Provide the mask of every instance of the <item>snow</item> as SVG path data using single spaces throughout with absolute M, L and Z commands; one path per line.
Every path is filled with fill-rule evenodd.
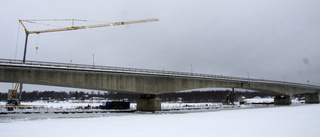
M 114 136 L 120 136 L 141 137 L 145 136 L 160 137 L 189 137 L 193 136 L 206 137 L 218 136 L 255 137 L 300 137 L 305 136 L 312 137 L 316 137 L 320 136 L 319 128 L 320 118 L 317 117 L 320 115 L 320 104 L 297 105 L 274 107 L 240 109 L 190 113 L 168 113 L 164 112 L 158 113 L 143 113 L 121 114 L 109 115 L 91 118 L 54 118 L 30 120 L 23 121 L 19 120 L 6 123 L 0 123 L 0 130 L 1 136 L 10 136 L 39 137 L 45 136 L 49 137 L 68 136 L 86 137 L 91 136 L 97 137 Z M 4 116 L 0 115 L 0 118 Z
M 255 103 L 272 103 L 274 102 L 274 98 L 270 97 L 268 98 L 254 97 L 255 98 L 248 99 L 244 99 L 248 104 Z M 297 104 L 304 103 L 304 101 L 302 100 L 297 99 L 299 98 L 292 98 L 291 100 L 292 104 Z
M 74 103 L 62 101 L 56 102 L 52 102 L 40 101 L 36 101 L 34 102 L 22 102 L 23 105 L 43 105 L 50 108 L 50 107 L 55 108 L 74 108 L 80 106 L 88 106 L 86 105 L 94 106 L 98 106 L 103 104 L 101 103 L 95 103 L 97 102 L 91 103 L 92 102 L 84 103 Z
M 256 98 L 246 99 L 244 100 L 248 102 L 246 103 L 269 103 L 274 102 L 274 98 L 269 97 L 271 98 L 266 98 L 254 97 Z

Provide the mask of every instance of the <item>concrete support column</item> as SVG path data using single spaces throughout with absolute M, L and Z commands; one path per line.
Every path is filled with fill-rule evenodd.
M 291 100 L 290 96 L 284 95 L 282 96 L 276 96 L 274 99 L 274 105 L 290 105 L 291 104 Z
M 161 111 L 161 98 L 157 98 L 156 95 L 143 95 L 138 99 L 137 104 L 137 110 L 140 111 L 146 111 L 150 112 Z
M 317 93 L 312 94 L 310 93 L 311 94 L 306 94 L 304 95 L 305 99 L 305 102 L 306 104 L 319 103 L 319 94 Z

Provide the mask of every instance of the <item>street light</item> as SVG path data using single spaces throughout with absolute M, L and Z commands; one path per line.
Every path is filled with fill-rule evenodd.
M 94 65 L 94 54 L 92 54 L 93 58 L 93 67 Z
M 71 59 L 70 62 L 70 66 L 72 62 L 72 61 Z
M 191 68 L 191 74 L 193 74 L 193 69 L 192 64 L 190 64 Z
M 248 78 L 249 80 L 249 72 L 247 70 Z

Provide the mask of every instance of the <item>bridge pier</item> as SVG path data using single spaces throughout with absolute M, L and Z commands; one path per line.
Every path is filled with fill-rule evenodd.
M 274 105 L 290 105 L 291 104 L 291 100 L 290 96 L 284 95 L 282 96 L 276 96 L 274 99 Z
M 310 94 L 306 94 L 304 95 L 305 99 L 305 102 L 306 104 L 319 103 L 319 94 L 317 93 L 313 93 L 315 94 L 308 93 Z
M 137 110 L 140 111 L 146 111 L 150 112 L 161 111 L 161 98 L 159 98 L 155 95 L 149 94 L 145 95 L 140 95 L 142 96 L 138 99 L 137 104 Z

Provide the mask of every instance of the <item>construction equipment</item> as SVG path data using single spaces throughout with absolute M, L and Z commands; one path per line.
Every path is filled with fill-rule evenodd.
M 126 25 L 140 23 L 150 22 L 159 21 L 159 19 L 155 18 L 151 19 L 147 19 L 130 21 L 117 22 L 100 24 L 91 25 L 79 26 L 74 26 L 74 22 L 77 21 L 86 22 L 90 22 L 89 20 L 71 19 L 52 19 L 34 20 L 19 20 L 19 21 L 24 28 L 24 29 L 26 33 L 26 37 L 24 51 L 23 59 L 23 63 L 25 63 L 27 46 L 28 36 L 30 34 L 36 34 L 52 32 L 66 31 L 84 29 L 94 28 L 105 27 L 113 26 Z M 24 22 L 29 23 L 40 24 L 48 26 L 55 26 L 50 24 L 38 23 L 43 21 L 70 21 L 72 22 L 72 26 L 68 27 L 63 27 L 51 29 L 41 30 L 33 31 L 29 31 L 24 23 Z M 93 22 L 92 20 L 91 22 Z
M 16 83 L 14 89 L 8 90 L 8 94 L 7 105 L 19 105 L 20 103 L 19 99 L 17 99 L 17 91 L 20 84 L 21 83 Z
M 26 55 L 28 39 L 28 35 L 31 34 L 36 34 L 52 32 L 66 31 L 84 29 L 94 28 L 105 27 L 113 26 L 126 25 L 140 23 L 152 22 L 159 21 L 159 19 L 155 18 L 152 19 L 147 19 L 130 21 L 126 21 L 109 23 L 98 24 L 92 25 L 76 26 L 74 25 L 75 21 L 86 22 L 96 22 L 94 21 L 85 20 L 75 19 L 50 19 L 34 20 L 36 19 L 30 20 L 19 20 L 20 23 L 24 28 L 26 35 L 24 50 L 23 61 L 24 64 L 26 60 Z M 29 31 L 24 23 L 28 23 L 39 24 L 49 26 L 54 26 L 56 25 L 52 25 L 43 23 L 38 23 L 40 22 L 44 22 L 46 21 L 71 21 L 72 23 L 72 25 L 68 27 L 64 27 L 58 26 L 61 28 L 47 29 L 43 30 Z M 21 101 L 21 94 L 23 86 L 22 82 L 21 84 L 20 82 L 20 89 L 19 98 Z M 38 47 L 35 48 L 38 49 Z
M 224 106 L 225 105 L 234 105 L 234 88 L 232 88 L 232 91 L 227 95 L 226 99 L 222 102 Z

